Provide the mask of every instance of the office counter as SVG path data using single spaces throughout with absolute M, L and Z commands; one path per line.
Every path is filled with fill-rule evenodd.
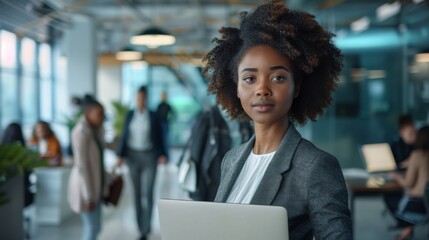
M 35 173 L 37 178 L 37 191 L 35 195 L 36 222 L 40 224 L 51 225 L 59 225 L 67 218 L 72 215 L 72 212 L 67 201 L 68 183 L 71 167 L 43 167 L 35 169 Z

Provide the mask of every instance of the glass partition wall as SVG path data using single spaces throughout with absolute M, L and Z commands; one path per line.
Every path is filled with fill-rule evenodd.
M 429 58 L 424 58 L 424 54 L 429 48 L 429 28 L 422 26 L 406 29 L 406 31 L 394 30 L 388 32 L 382 29 L 358 33 L 351 33 L 348 38 L 336 38 L 336 42 L 344 54 L 344 68 L 340 77 L 338 86 L 333 96 L 333 102 L 324 115 L 315 122 L 303 127 L 302 132 L 314 141 L 316 145 L 336 156 L 343 167 L 364 167 L 360 152 L 361 144 L 372 143 L 391 142 L 399 137 L 398 132 L 397 119 L 402 114 L 411 114 L 415 120 L 418 128 L 429 123 Z M 346 44 L 353 39 L 353 44 Z

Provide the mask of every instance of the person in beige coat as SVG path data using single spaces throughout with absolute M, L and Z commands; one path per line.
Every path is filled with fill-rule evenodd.
M 400 240 L 404 239 L 408 239 L 412 236 L 414 223 L 411 221 L 407 221 L 403 216 L 405 211 L 416 213 L 424 214 L 428 211 L 425 207 L 424 200 L 423 201 L 425 186 L 429 179 L 429 126 L 425 126 L 418 130 L 414 149 L 409 158 L 405 163 L 407 169 L 405 174 L 396 173 L 392 173 L 392 175 L 401 186 L 404 187 L 405 193 L 404 197 L 394 206 L 388 206 L 392 211 L 396 209 L 398 223 L 399 227 L 403 227 L 401 234 L 396 239 Z
M 72 131 L 72 145 L 74 154 L 73 159 L 74 162 L 69 181 L 69 193 L 68 198 L 71 209 L 75 212 L 81 215 L 83 223 L 83 240 L 95 240 L 101 229 L 101 207 L 103 198 L 108 195 L 107 175 L 104 169 L 103 158 L 102 129 L 101 129 L 104 119 L 104 109 L 102 105 L 94 100 L 87 103 L 84 107 L 84 114 Z

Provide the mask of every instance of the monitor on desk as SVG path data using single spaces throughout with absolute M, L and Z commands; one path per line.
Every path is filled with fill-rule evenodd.
M 381 143 L 377 144 L 368 144 L 362 145 L 361 151 L 363 158 L 365 162 L 367 172 L 372 173 L 380 173 L 394 171 L 396 170 L 396 164 L 390 145 L 387 143 Z

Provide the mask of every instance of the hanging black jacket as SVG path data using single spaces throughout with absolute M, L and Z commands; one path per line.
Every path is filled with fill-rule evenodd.
M 192 128 L 191 136 L 188 145 L 191 160 L 195 162 L 197 169 L 197 190 L 189 195 L 192 199 L 200 201 L 213 201 L 215 197 L 220 181 L 220 168 L 222 160 L 225 154 L 231 147 L 232 142 L 228 126 L 220 112 L 217 106 L 213 106 L 210 110 L 202 114 Z

